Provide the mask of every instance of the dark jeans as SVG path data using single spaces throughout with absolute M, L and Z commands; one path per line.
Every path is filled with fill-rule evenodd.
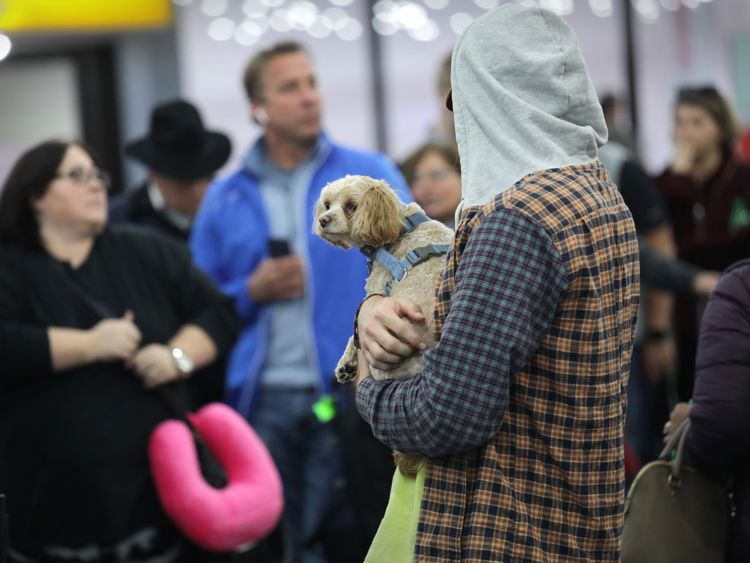
M 252 426 L 267 446 L 281 474 L 284 489 L 285 505 L 284 516 L 294 550 L 294 563 L 321 563 L 326 561 L 323 546 L 312 541 L 319 530 L 337 492 L 337 488 L 343 488 L 341 455 L 337 437 L 332 422 L 320 423 L 312 412 L 312 406 L 319 398 L 319 392 L 313 388 L 302 389 L 284 388 L 262 388 L 258 409 L 252 420 Z

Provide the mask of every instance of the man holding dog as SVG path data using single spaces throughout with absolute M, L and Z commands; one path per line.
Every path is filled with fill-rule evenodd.
M 226 390 L 226 400 L 248 419 L 266 443 L 279 468 L 285 487 L 286 516 L 295 548 L 295 561 L 321 561 L 312 542 L 333 497 L 332 480 L 339 468 L 337 439 L 333 429 L 330 393 L 334 369 L 350 335 L 354 313 L 364 293 L 367 268 L 364 256 L 332 247 L 311 233 L 313 206 L 325 184 L 349 174 L 361 174 L 383 179 L 406 194 L 405 183 L 393 164 L 383 155 L 358 151 L 338 145 L 321 131 L 321 94 L 318 90 L 311 57 L 302 45 L 286 41 L 256 54 L 245 67 L 244 84 L 253 120 L 263 128 L 263 135 L 248 152 L 240 171 L 211 185 L 196 219 L 190 243 L 195 260 L 233 299 L 244 328 L 230 359 Z
M 376 381 L 361 371 L 356 404 L 378 438 L 395 450 L 426 455 L 428 459 L 413 560 L 420 562 L 459 561 L 619 561 L 624 499 L 623 434 L 627 382 L 639 291 L 638 249 L 632 216 L 596 156 L 607 135 L 603 116 L 572 29 L 556 15 L 541 9 L 508 4 L 473 21 L 453 50 L 451 98 L 461 162 L 463 200 L 454 244 L 448 256 L 435 312 L 440 340 L 425 356 L 423 372 L 407 380 Z M 392 369 L 422 344 L 408 321 L 420 322 L 422 313 L 409 301 L 372 296 L 363 302 L 358 321 L 363 362 L 381 369 Z

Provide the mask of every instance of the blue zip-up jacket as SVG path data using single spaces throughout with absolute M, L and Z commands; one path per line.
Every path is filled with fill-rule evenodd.
M 229 359 L 224 399 L 249 420 L 260 379 L 268 345 L 269 307 L 251 301 L 246 289 L 247 278 L 268 255 L 269 223 L 259 189 L 259 180 L 245 168 L 228 177 L 214 182 L 205 197 L 193 226 L 190 243 L 194 260 L 233 300 L 242 322 L 242 331 Z M 354 313 L 363 296 L 367 270 L 366 260 L 360 252 L 333 247 L 312 233 L 312 223 L 315 204 L 323 186 L 348 174 L 358 174 L 384 179 L 397 190 L 400 198 L 406 202 L 411 201 L 405 182 L 393 163 L 382 154 L 360 151 L 337 145 L 322 137 L 331 150 L 313 175 L 307 197 L 308 262 L 306 266 L 307 289 L 312 295 L 310 317 L 299 322 L 312 322 L 320 385 L 323 392 L 329 392 L 335 366 L 352 332 Z

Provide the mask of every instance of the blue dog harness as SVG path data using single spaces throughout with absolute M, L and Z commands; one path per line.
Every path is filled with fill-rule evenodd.
M 434 257 L 446 254 L 449 248 L 449 244 L 432 244 L 425 246 L 419 247 L 408 252 L 402 260 L 397 259 L 394 255 L 389 252 L 390 245 L 377 248 L 370 246 L 363 246 L 360 250 L 368 259 L 368 266 L 370 271 L 375 260 L 391 272 L 392 278 L 386 285 L 386 295 L 390 296 L 392 292 L 392 285 L 401 281 L 406 277 L 410 269 Z M 423 213 L 416 213 L 404 218 L 404 225 L 401 234 L 406 234 L 412 231 L 421 224 L 431 219 Z

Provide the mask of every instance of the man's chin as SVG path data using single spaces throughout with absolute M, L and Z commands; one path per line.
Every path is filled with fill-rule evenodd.
M 312 143 L 316 142 L 321 132 L 321 127 L 320 123 L 316 121 L 315 123 L 308 122 L 302 124 L 298 127 L 296 132 L 300 142 Z

